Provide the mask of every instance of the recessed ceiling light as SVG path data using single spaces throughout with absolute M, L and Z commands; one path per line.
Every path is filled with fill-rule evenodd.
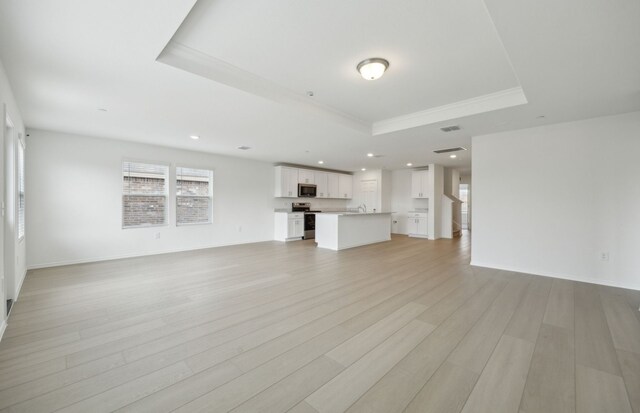
M 248 150 L 252 148 L 247 146 L 241 145 L 243 146 L 238 146 L 237 149 L 244 150 Z
M 540 115 L 536 117 L 539 119 L 545 118 L 545 115 Z
M 453 154 L 449 156 L 451 157 L 449 158 L 455 159 L 453 158 L 457 158 L 457 155 Z
M 96 110 L 103 112 L 107 112 L 107 109 L 103 108 L 99 108 Z
M 314 96 L 314 92 L 312 91 L 307 91 L 306 94 L 308 97 L 312 97 Z
M 324 164 L 324 162 L 325 161 L 322 160 L 318 161 L 318 164 Z
M 357 66 L 357 70 L 365 80 L 375 80 L 381 77 L 385 72 L 389 66 L 389 62 L 387 60 L 380 58 L 372 58 L 361 61 Z
M 407 163 L 406 166 L 410 166 L 409 167 L 413 165 L 412 163 Z
M 190 138 L 194 140 L 198 140 L 200 137 L 197 135 L 191 135 Z
M 366 168 L 361 168 L 361 171 L 366 171 Z
M 368 157 L 372 157 L 375 155 L 372 153 L 368 153 L 367 155 Z

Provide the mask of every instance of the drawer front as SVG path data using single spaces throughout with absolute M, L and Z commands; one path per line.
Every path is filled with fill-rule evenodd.
M 288 219 L 302 219 L 304 217 L 304 213 L 292 213 L 288 214 Z

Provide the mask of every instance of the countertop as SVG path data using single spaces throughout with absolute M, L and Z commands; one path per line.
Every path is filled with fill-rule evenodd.
M 335 215 L 348 216 L 367 215 L 371 215 L 390 214 L 395 213 L 391 211 L 387 211 L 365 212 L 361 212 L 339 211 L 328 211 L 326 212 L 321 212 L 316 214 L 321 215 Z

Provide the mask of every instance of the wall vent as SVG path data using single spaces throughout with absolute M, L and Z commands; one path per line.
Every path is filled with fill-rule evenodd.
M 461 129 L 459 125 L 453 125 L 449 126 L 440 128 L 443 132 L 449 132 L 456 131 Z
M 455 147 L 453 148 L 446 148 L 444 149 L 434 150 L 434 152 L 439 154 L 453 152 L 462 151 L 466 151 L 467 149 L 463 147 Z

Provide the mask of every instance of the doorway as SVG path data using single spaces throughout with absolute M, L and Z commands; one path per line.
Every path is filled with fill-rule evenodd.
M 469 230 L 469 184 L 460 184 L 459 191 L 460 197 L 459 197 L 462 202 L 461 207 L 461 222 L 463 230 Z

